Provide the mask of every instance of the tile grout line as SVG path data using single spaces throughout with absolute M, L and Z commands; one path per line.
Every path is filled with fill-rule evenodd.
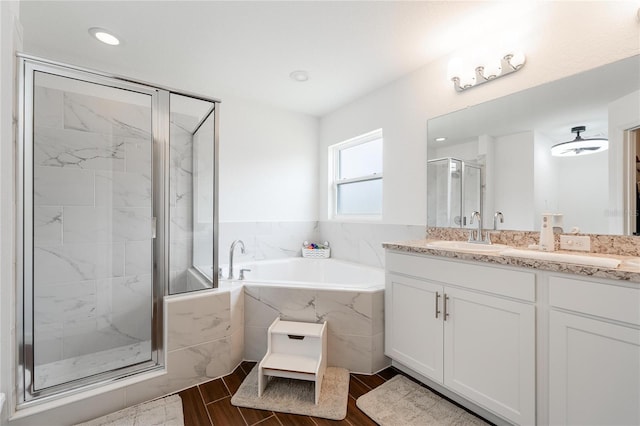
M 248 421 L 247 421 L 239 408 L 231 404 L 231 399 L 233 395 L 223 376 L 222 381 L 229 394 L 229 396 L 225 398 L 229 398 L 229 404 L 237 410 L 244 422 L 247 426 L 249 425 Z M 241 366 L 240 364 L 240 368 L 243 372 L 244 371 Z M 221 400 L 224 399 L 224 398 L 219 399 Z
M 230 400 L 229 399 L 229 404 L 237 410 L 240 415 L 246 426 L 250 426 L 248 422 L 244 416 L 241 410 L 237 407 L 232 405 Z M 230 399 L 232 398 L 230 397 L 229 397 Z
M 279 421 L 275 415 L 276 414 L 272 414 L 272 415 L 255 423 L 249 426 L 258 426 L 263 423 L 265 423 L 265 422 L 273 417 L 275 417 L 278 422 L 280 422 Z
M 369 391 L 373 390 L 373 389 L 361 380 L 359 379 L 354 375 L 350 375 L 353 379 L 357 381 L 367 388 Z
M 199 385 L 196 385 L 199 394 L 204 408 L 211 425 L 213 426 L 213 424 L 214 424 L 208 409 L 207 410 L 207 405 L 204 400 L 201 390 Z

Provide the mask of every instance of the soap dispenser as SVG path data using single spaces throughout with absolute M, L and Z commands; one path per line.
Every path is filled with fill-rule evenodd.
M 554 251 L 554 241 L 553 226 L 552 221 L 553 215 L 550 213 L 543 213 L 542 216 L 541 229 L 540 234 L 539 249 L 542 251 Z

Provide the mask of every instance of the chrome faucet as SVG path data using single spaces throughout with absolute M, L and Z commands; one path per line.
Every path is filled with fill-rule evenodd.
M 471 215 L 469 225 L 473 224 L 475 218 L 477 221 L 477 233 L 474 238 L 474 231 L 471 229 L 470 233 L 468 242 L 475 242 L 479 243 L 483 242 L 482 233 L 482 221 L 480 213 L 477 211 L 473 211 Z
M 240 244 L 241 254 L 245 254 L 245 248 L 244 244 L 242 240 L 237 240 L 233 241 L 230 248 L 229 257 L 229 270 L 228 279 L 232 279 L 234 278 L 233 273 L 233 262 L 234 250 L 237 244 Z
M 500 223 L 504 223 L 504 219 L 503 214 L 501 211 L 496 211 L 494 215 L 493 224 L 493 229 L 496 230 L 497 230 L 497 223 L 498 217 L 500 222 Z

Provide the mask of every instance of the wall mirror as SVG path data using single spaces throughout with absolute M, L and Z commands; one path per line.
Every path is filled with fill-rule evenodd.
M 482 217 L 485 228 L 494 228 L 494 212 L 502 211 L 505 223 L 498 223 L 498 229 L 539 231 L 541 213 L 561 214 L 563 231 L 568 232 L 575 228 L 582 233 L 633 235 L 640 232 L 638 219 L 640 176 L 640 54 L 611 64 L 428 120 L 427 159 L 454 158 L 481 166 L 482 173 L 481 194 Z M 579 149 L 564 153 L 581 155 L 552 156 L 551 147 L 577 138 L 571 128 L 585 126 L 580 135 L 583 139 L 608 138 L 608 149 L 600 151 L 587 147 L 592 152 L 587 155 Z M 434 203 L 433 194 L 437 193 L 436 180 L 428 180 L 427 226 L 470 227 L 468 221 L 445 225 L 438 219 L 444 215 Z M 471 211 L 463 211 L 463 217 L 471 216 Z

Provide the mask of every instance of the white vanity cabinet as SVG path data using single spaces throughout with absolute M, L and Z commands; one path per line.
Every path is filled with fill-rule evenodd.
M 386 262 L 387 267 L 385 301 L 385 354 L 393 359 L 479 405 L 517 424 L 535 424 L 535 299 L 535 273 L 445 260 L 427 256 L 387 251 Z
M 621 286 L 614 282 L 598 282 L 558 276 L 549 276 L 549 423 L 556 425 L 640 425 L 640 288 Z

